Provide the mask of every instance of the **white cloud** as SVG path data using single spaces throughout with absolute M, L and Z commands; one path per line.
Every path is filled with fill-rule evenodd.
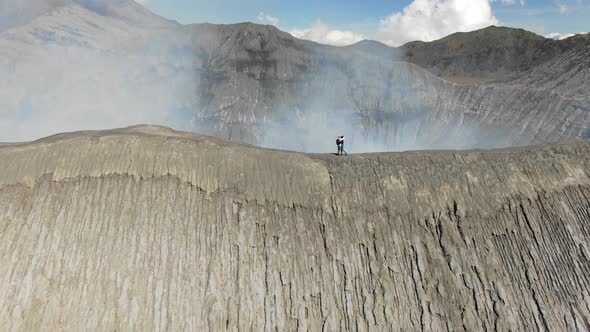
M 544 36 L 547 38 L 555 39 L 557 40 L 561 40 L 577 35 L 574 33 L 564 33 L 554 32 L 546 35 Z M 577 34 L 586 34 L 585 32 L 581 32 Z
M 337 46 L 344 46 L 356 43 L 366 38 L 362 35 L 352 31 L 331 29 L 328 25 L 318 21 L 308 28 L 304 29 L 294 29 L 288 32 L 295 37 L 301 39 L 311 40 L 319 43 Z
M 431 41 L 438 39 L 455 32 L 462 32 L 475 30 L 499 23 L 498 19 L 493 15 L 490 0 L 415 0 L 401 12 L 395 13 L 380 21 L 380 27 L 377 33 L 377 39 L 389 45 L 397 46 L 413 40 Z
M 558 4 L 559 12 L 563 14 L 564 13 L 566 13 L 569 9 L 568 5 L 564 4 Z
M 260 12 L 257 17 L 258 22 L 269 23 L 272 25 L 276 26 L 279 24 L 280 20 L 279 18 L 275 17 L 272 16 L 263 12 Z

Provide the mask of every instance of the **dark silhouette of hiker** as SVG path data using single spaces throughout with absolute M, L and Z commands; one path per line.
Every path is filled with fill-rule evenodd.
M 338 155 L 342 155 L 346 153 L 344 149 L 345 138 L 342 134 L 341 136 L 338 136 L 336 142 L 338 149 Z

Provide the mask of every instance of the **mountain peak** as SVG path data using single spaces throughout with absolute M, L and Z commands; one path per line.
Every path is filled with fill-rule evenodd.
M 174 22 L 165 19 L 154 14 L 138 3 L 132 0 L 7 0 L 8 3 L 4 5 L 4 11 L 0 16 L 0 32 L 16 27 L 27 24 L 42 16 L 50 14 L 54 11 L 69 7 L 79 7 L 99 15 L 122 19 L 130 23 L 140 25 L 154 25 L 169 24 Z
M 458 32 L 438 40 L 430 42 L 411 42 L 402 46 L 400 50 L 405 53 L 405 60 L 416 64 L 438 75 L 450 80 L 475 82 L 494 81 L 512 79 L 525 72 L 561 54 L 586 42 L 583 38 L 574 38 L 570 40 L 558 41 L 541 36 L 529 31 L 506 27 L 491 26 L 471 32 Z

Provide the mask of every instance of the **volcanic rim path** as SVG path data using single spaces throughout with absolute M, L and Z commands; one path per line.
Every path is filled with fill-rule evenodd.
M 33 143 L 0 145 L 0 325 L 10 330 L 135 329 L 376 330 L 455 330 L 508 329 L 582 330 L 590 328 L 590 240 L 590 142 L 487 151 L 383 153 L 341 157 L 267 150 L 158 127 L 140 126 L 117 130 L 60 134 Z

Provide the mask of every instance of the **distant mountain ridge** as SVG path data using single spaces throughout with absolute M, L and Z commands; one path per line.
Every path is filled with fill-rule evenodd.
M 108 12 L 98 12 L 78 3 L 57 6 L 37 16 L 26 24 L 18 25 L 0 33 L 0 107 L 3 111 L 0 123 L 0 141 L 18 141 L 34 139 L 65 130 L 105 128 L 133 123 L 164 123 L 178 128 L 177 123 L 187 123 L 176 118 L 170 121 L 170 114 L 190 108 L 188 99 L 192 99 L 193 79 L 192 52 L 185 52 L 191 43 L 189 34 L 183 32 L 181 25 L 155 15 L 133 1 L 126 1 L 109 7 Z
M 74 6 L 79 6 L 100 15 L 111 16 L 125 19 L 138 24 L 162 20 L 163 21 L 168 21 L 154 14 L 141 5 L 132 0 L 32 0 L 28 0 L 18 5 L 16 9 L 11 1 L 4 4 L 0 4 L 0 32 L 16 27 L 27 24 L 41 16 L 49 14 L 53 11 Z
M 457 79 L 465 78 L 477 81 L 502 80 L 509 80 L 581 45 L 590 45 L 590 35 L 578 35 L 562 40 L 556 40 L 540 36 L 522 29 L 491 26 L 485 29 L 464 33 L 456 33 L 433 42 L 412 42 L 404 45 L 399 49 L 403 60 L 414 63 L 444 78 Z

